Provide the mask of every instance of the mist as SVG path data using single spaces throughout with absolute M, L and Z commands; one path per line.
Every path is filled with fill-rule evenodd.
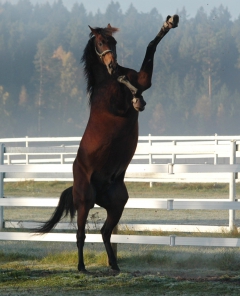
M 146 13 L 139 12 L 132 4 L 124 13 L 119 3 L 111 2 L 105 12 L 89 13 L 82 4 L 74 4 L 72 9 L 68 8 L 61 2 L 38 4 L 32 4 L 28 1 L 0 3 L 0 137 L 45 136 L 82 136 L 88 119 L 89 111 L 88 97 L 86 91 L 86 85 L 80 60 L 89 36 L 88 25 L 104 27 L 109 23 L 121 30 L 115 36 L 117 43 L 118 63 L 127 67 L 139 70 L 148 44 L 157 34 L 166 16 L 161 15 L 156 8 Z M 215 8 L 209 14 L 201 7 L 193 18 L 189 18 L 186 8 L 179 11 L 180 23 L 178 28 L 170 31 L 159 44 L 155 57 L 152 87 L 142 94 L 147 104 L 145 110 L 139 114 L 140 135 L 212 135 L 216 133 L 220 135 L 231 135 L 239 133 L 240 95 L 240 18 L 233 20 L 227 8 L 220 6 Z

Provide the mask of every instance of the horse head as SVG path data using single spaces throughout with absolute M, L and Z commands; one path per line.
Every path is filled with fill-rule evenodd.
M 119 29 L 113 27 L 112 28 L 110 24 L 105 28 L 92 28 L 89 26 L 91 33 L 92 36 L 95 36 L 94 45 L 95 43 L 95 51 L 101 62 L 105 65 L 107 69 L 109 74 L 111 75 L 115 73 L 117 67 L 116 40 L 112 37 L 113 33 L 117 32 L 118 30 Z

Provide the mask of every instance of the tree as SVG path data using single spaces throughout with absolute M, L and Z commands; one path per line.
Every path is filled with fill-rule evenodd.
M 53 1 L 42 4 L 33 4 L 28 0 L 20 0 L 16 5 L 9 1 L 0 4 L 0 84 L 3 88 L 1 96 L 1 117 L 4 123 L 9 122 L 7 129 L 1 127 L 1 135 L 5 131 L 6 135 L 69 135 L 69 131 L 74 135 L 81 135 L 86 123 L 88 111 L 84 80 L 80 59 L 89 37 L 88 25 L 105 27 L 108 23 L 121 29 L 116 35 L 118 59 L 119 64 L 139 70 L 148 44 L 158 32 L 165 18 L 154 9 L 148 13 L 140 13 L 132 4 L 123 15 L 120 2 L 112 1 L 108 6 L 106 12 L 88 13 L 82 4 L 74 4 L 72 10 L 68 10 L 61 1 Z M 240 18 L 232 21 L 228 10 L 221 5 L 208 14 L 201 7 L 194 18 L 189 18 L 184 8 L 178 12 L 180 19 L 179 28 L 170 32 L 161 42 L 155 55 L 152 88 L 143 94 L 147 104 L 145 111 L 140 114 L 140 132 L 145 134 L 158 132 L 167 135 L 209 134 L 217 132 L 227 134 L 238 133 L 240 106 Z
M 61 46 L 53 53 L 52 58 L 59 60 L 59 71 L 60 77 L 58 85 L 59 85 L 60 92 L 58 100 L 58 108 L 59 126 L 63 126 L 61 128 L 62 133 L 64 130 L 70 129 L 71 126 L 79 124 L 79 115 L 86 114 L 85 109 L 78 108 L 79 112 L 74 112 L 77 105 L 83 107 L 82 101 L 83 99 L 83 90 L 78 88 L 80 77 L 83 78 L 80 74 L 79 68 L 77 67 L 77 63 L 71 52 L 65 52 Z
M 13 136 L 13 131 L 11 121 L 11 101 L 10 94 L 4 90 L 3 86 L 0 86 L 0 123 L 1 127 L 0 132 L 0 137 L 3 137 L 7 135 L 10 137 Z
M 22 86 L 21 91 L 19 97 L 19 105 L 25 105 L 27 102 L 28 94 L 27 96 L 27 91 L 25 86 Z

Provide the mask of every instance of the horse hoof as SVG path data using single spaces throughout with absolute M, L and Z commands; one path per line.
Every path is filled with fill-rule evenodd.
M 116 262 L 112 264 L 109 264 L 110 268 L 109 270 L 112 274 L 116 274 L 120 273 L 120 270 L 117 263 Z
M 80 274 L 89 275 L 91 274 L 89 271 L 85 270 L 80 270 L 79 272 Z
M 79 273 L 88 275 L 91 273 L 88 271 L 84 268 L 78 268 Z
M 140 96 L 138 97 L 134 97 L 132 101 L 133 105 L 133 106 L 135 109 L 136 110 L 139 112 L 143 111 L 145 108 L 146 103 L 143 98 L 144 97 Z
M 110 268 L 109 271 L 110 274 L 116 276 L 114 275 L 118 275 L 120 273 L 120 269 L 118 268 L 119 269 L 114 269 Z

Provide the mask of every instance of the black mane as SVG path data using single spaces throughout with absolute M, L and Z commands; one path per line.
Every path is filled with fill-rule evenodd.
M 87 84 L 87 92 L 89 96 L 89 100 L 91 104 L 91 97 L 93 89 L 94 81 L 94 76 L 92 70 L 92 64 L 96 63 L 97 59 L 93 44 L 94 44 L 94 37 L 88 41 L 88 42 L 83 52 L 83 54 L 81 60 L 84 66 L 84 74 Z
M 89 35 L 89 40 L 83 52 L 83 53 L 81 60 L 82 64 L 83 62 L 84 70 L 84 75 L 87 82 L 87 92 L 89 96 L 89 102 L 91 105 L 91 100 L 93 89 L 94 84 L 95 82 L 94 78 L 94 74 L 92 70 L 92 65 L 98 63 L 98 59 L 95 51 L 94 44 L 95 37 L 92 31 Z M 118 29 L 113 27 L 102 28 L 96 27 L 97 28 L 93 28 L 98 31 L 97 32 L 103 36 L 103 38 L 107 39 L 112 36 L 112 34 L 118 31 Z

